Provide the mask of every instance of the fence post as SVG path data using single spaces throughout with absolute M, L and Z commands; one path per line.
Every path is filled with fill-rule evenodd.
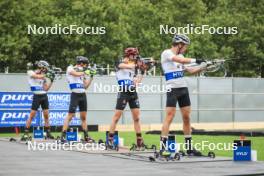
M 200 121 L 200 77 L 197 77 L 197 123 L 201 122 Z
M 107 75 L 110 75 L 110 67 L 108 63 L 107 66 Z
M 234 95 L 235 91 L 234 84 L 234 79 L 232 76 L 232 116 L 233 128 L 234 130 L 235 116 L 235 109 L 234 111 L 235 105 L 235 93 Z
M 160 110 L 161 108 L 160 113 L 160 122 L 163 123 L 164 116 L 163 113 L 163 107 L 164 109 L 163 104 L 163 92 L 160 92 L 160 107 L 161 105 Z M 162 89 L 163 87 L 162 80 L 162 76 L 160 76 L 160 87 L 161 89 L 159 90 L 164 90 Z

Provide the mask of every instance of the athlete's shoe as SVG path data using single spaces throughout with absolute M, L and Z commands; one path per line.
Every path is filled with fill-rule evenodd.
M 49 139 L 55 139 L 55 138 L 50 132 L 46 132 L 46 138 Z
M 167 157 L 171 156 L 171 153 L 165 150 L 161 150 L 160 153 L 161 156 L 163 157 Z
M 83 140 L 88 143 L 94 143 L 95 141 L 95 140 L 88 136 L 85 136 Z
M 24 133 L 20 140 L 23 141 L 27 141 L 31 140 L 31 136 L 29 136 L 29 135 L 25 133 L 25 135 Z
M 66 132 L 62 132 L 60 139 L 60 142 L 63 143 L 67 142 L 66 137 Z
M 187 150 L 187 155 L 192 156 L 202 156 L 202 153 L 199 151 L 195 149 L 191 149 L 193 150 Z
M 136 150 L 145 150 L 146 148 L 146 144 L 145 146 L 144 141 L 142 137 L 138 137 L 137 140 L 137 144 L 136 148 L 137 146 Z

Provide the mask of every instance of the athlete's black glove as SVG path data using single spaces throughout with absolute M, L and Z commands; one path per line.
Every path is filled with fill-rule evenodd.
M 196 62 L 197 64 L 201 64 L 202 63 L 207 61 L 203 59 L 196 59 Z
M 96 75 L 96 70 L 94 69 L 86 69 L 84 72 L 84 73 L 92 78 L 93 78 L 94 75 Z
M 46 74 L 46 77 L 50 79 L 52 83 L 54 81 L 55 77 L 55 72 L 52 70 L 48 70 Z

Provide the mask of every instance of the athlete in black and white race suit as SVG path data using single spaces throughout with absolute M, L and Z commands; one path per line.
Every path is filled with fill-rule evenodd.
M 139 148 L 144 146 L 141 130 L 140 119 L 140 107 L 138 97 L 138 95 L 136 91 L 136 86 L 141 82 L 142 78 L 142 74 L 136 74 L 137 70 L 137 68 L 141 67 L 140 63 L 137 63 L 137 59 L 139 56 L 139 52 L 137 48 L 126 48 L 125 51 L 125 56 L 122 61 L 117 63 L 116 66 L 117 71 L 116 72 L 116 76 L 119 87 L 119 91 L 117 97 L 117 101 L 114 115 L 110 127 L 108 139 L 109 139 L 109 145 L 113 145 L 113 138 L 116 127 L 117 124 L 128 102 L 132 115 L 134 123 L 134 127 L 136 134 L 137 147 Z M 143 70 L 139 71 L 143 73 Z
M 202 71 L 207 66 L 202 62 L 206 62 L 202 59 L 184 58 L 183 55 L 185 53 L 190 42 L 189 38 L 185 35 L 181 34 L 176 34 L 173 38 L 172 43 L 172 47 L 163 51 L 161 55 L 161 62 L 165 77 L 166 81 L 167 92 L 166 111 L 166 117 L 163 123 L 162 129 L 161 140 L 162 144 L 166 144 L 168 138 L 169 128 L 172 122 L 176 112 L 176 106 L 177 102 L 178 102 L 182 116 L 183 122 L 183 131 L 185 139 L 185 145 L 187 149 L 187 154 L 192 155 L 201 155 L 201 153 L 193 148 L 191 144 L 192 137 L 191 136 L 190 114 L 191 112 L 191 104 L 189 96 L 188 87 L 187 83 L 184 77 L 184 72 L 186 71 L 192 74 L 194 74 Z M 185 67 L 184 64 L 188 64 L 193 63 L 201 64 L 201 67 Z M 166 156 L 167 152 L 164 147 L 161 151 Z
M 39 107 L 41 106 L 42 110 L 43 110 L 44 120 L 45 123 L 44 128 L 46 132 L 46 137 L 51 139 L 55 138 L 51 135 L 50 131 L 49 116 L 49 104 L 48 99 L 47 92 L 50 88 L 54 79 L 54 75 L 50 77 L 52 77 L 49 82 L 47 78 L 47 73 L 49 65 L 48 62 L 42 60 L 37 62 L 36 63 L 37 69 L 35 70 L 29 70 L 27 71 L 28 77 L 28 82 L 30 86 L 31 91 L 33 92 L 33 98 L 30 115 L 26 122 L 25 132 L 21 139 L 22 140 L 28 140 L 29 136 L 29 131 L 31 124 L 32 121 L 36 114 Z
M 90 85 L 93 79 L 93 75 L 95 75 L 97 71 L 93 71 L 89 69 L 87 69 L 89 62 L 88 58 L 81 56 L 77 56 L 76 59 L 76 65 L 74 66 L 72 65 L 68 66 L 66 73 L 66 77 L 70 88 L 72 93 L 71 94 L 70 104 L 68 114 L 64 122 L 64 125 L 62 130 L 61 139 L 63 141 L 65 141 L 66 136 L 66 132 L 68 128 L 70 122 L 74 116 L 76 112 L 77 107 L 79 107 L 81 123 L 84 135 L 84 140 L 87 142 L 92 142 L 92 139 L 88 136 L 88 132 L 86 119 L 87 113 L 87 105 L 86 90 Z M 90 79 L 87 78 L 87 76 L 90 76 Z

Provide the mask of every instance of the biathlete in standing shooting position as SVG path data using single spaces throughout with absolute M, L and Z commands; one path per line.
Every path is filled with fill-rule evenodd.
M 44 124 L 44 129 L 46 132 L 46 137 L 50 139 L 54 139 L 54 138 L 51 134 L 50 130 L 49 117 L 49 103 L 48 99 L 47 92 L 50 88 L 55 77 L 55 74 L 52 73 L 47 70 L 49 70 L 49 66 L 48 62 L 42 60 L 37 62 L 36 63 L 37 69 L 35 70 L 28 70 L 27 72 L 28 76 L 28 80 L 30 87 L 30 88 L 33 93 L 33 98 L 30 115 L 26 122 L 26 125 L 24 134 L 21 139 L 21 140 L 26 141 L 24 140 L 29 140 L 29 130 L 33 119 L 36 115 L 38 109 L 41 105 L 41 107 L 43 111 L 45 126 Z M 50 81 L 47 80 L 49 79 Z
M 176 34 L 173 38 L 172 43 L 172 47 L 163 51 L 161 55 L 161 60 L 162 68 L 164 72 L 166 80 L 167 93 L 166 110 L 166 117 L 163 123 L 161 137 L 161 142 L 162 146 L 161 153 L 163 155 L 169 155 L 165 148 L 168 137 L 169 129 L 170 125 L 172 122 L 176 112 L 176 105 L 178 101 L 183 121 L 183 131 L 185 139 L 185 145 L 187 149 L 187 155 L 201 156 L 201 152 L 198 151 L 192 147 L 192 141 L 190 120 L 191 104 L 189 96 L 188 87 L 186 81 L 184 77 L 184 70 L 192 74 L 199 73 L 207 66 L 203 64 L 199 67 L 184 67 L 184 64 L 188 64 L 193 63 L 200 64 L 206 61 L 202 59 L 184 58 L 183 55 L 185 53 L 190 42 L 189 38 L 185 35 L 180 34 Z
M 118 83 L 119 87 L 119 91 L 117 97 L 116 109 L 110 127 L 108 139 L 108 145 L 113 147 L 113 139 L 116 127 L 117 124 L 128 102 L 132 115 L 134 123 L 134 127 L 136 134 L 136 140 L 137 148 L 139 149 L 145 146 L 143 140 L 141 132 L 140 117 L 140 108 L 139 104 L 138 95 L 136 91 L 136 86 L 141 82 L 143 75 L 144 69 L 142 64 L 139 60 L 139 52 L 137 48 L 126 48 L 124 54 L 124 59 L 116 64 L 116 76 Z M 136 74 L 139 69 L 142 74 Z
M 74 66 L 71 65 L 67 67 L 66 75 L 69 86 L 72 92 L 71 95 L 70 104 L 68 114 L 64 122 L 64 125 L 62 130 L 61 139 L 62 141 L 66 141 L 66 132 L 68 128 L 70 122 L 74 116 L 76 112 L 77 107 L 79 107 L 80 114 L 81 124 L 83 131 L 84 137 L 84 141 L 89 142 L 93 142 L 93 140 L 89 137 L 88 132 L 86 119 L 87 113 L 87 100 L 85 91 L 90 85 L 96 72 L 95 70 L 88 69 L 89 62 L 88 58 L 81 56 L 77 56 L 76 59 L 76 65 Z M 88 80 L 87 76 L 91 76 Z

